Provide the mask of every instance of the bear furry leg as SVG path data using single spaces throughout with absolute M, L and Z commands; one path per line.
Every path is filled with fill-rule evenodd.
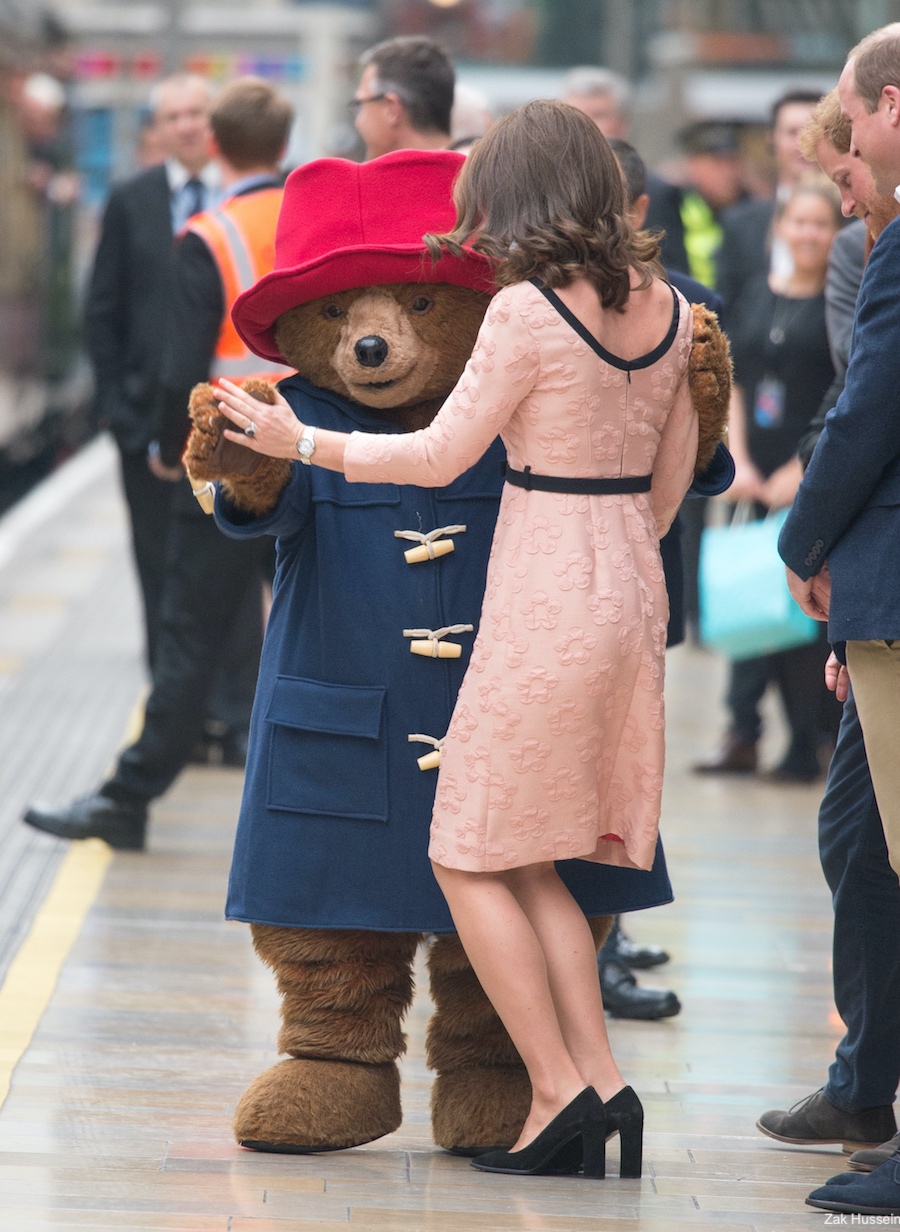
M 497 1147 L 508 1147 L 517 1139 L 530 1107 L 531 1093 L 529 1078 L 509 1035 L 483 991 L 456 935 L 437 937 L 430 948 L 428 959 L 431 993 L 435 1008 L 427 1030 L 427 1063 L 437 1074 L 431 1094 L 432 1138 L 440 1146 L 457 1154 L 472 1155 Z M 598 950 L 611 929 L 613 917 L 607 916 L 589 921 Z
M 401 1023 L 413 997 L 412 964 L 420 935 L 349 930 L 297 929 L 252 924 L 253 943 L 259 956 L 274 971 L 282 1001 L 282 1023 L 278 1049 L 291 1055 L 255 1078 L 235 1109 L 234 1132 L 240 1145 L 263 1152 L 307 1153 L 343 1149 L 371 1141 L 397 1129 L 401 1121 L 399 1073 L 395 1062 L 406 1048 Z

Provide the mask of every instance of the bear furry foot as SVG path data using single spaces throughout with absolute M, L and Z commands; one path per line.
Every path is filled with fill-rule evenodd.
M 401 1123 L 399 1072 L 395 1063 L 365 1064 L 292 1058 L 281 1061 L 257 1077 L 243 1095 L 235 1109 L 234 1130 L 238 1143 L 246 1148 L 264 1152 L 305 1154 L 352 1148 L 395 1131 Z
M 456 1154 L 475 1155 L 493 1148 L 507 1148 L 516 1141 L 529 1110 L 531 1102 L 531 1087 L 524 1065 L 475 1067 L 439 1075 L 433 1084 L 431 1105 L 433 1138 L 437 1145 Z

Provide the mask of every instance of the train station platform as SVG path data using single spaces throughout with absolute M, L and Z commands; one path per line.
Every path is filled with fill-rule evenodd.
M 154 808 L 146 853 L 113 853 L 102 843 L 67 844 L 30 831 L 18 819 L 27 802 L 65 800 L 96 785 L 122 742 L 144 686 L 137 607 L 112 447 L 101 438 L 0 521 L 0 1228 L 14 1232 L 301 1232 L 346 1227 L 363 1232 L 686 1232 L 805 1232 L 826 1222 L 803 1203 L 810 1190 L 844 1166 L 840 1148 L 791 1149 L 763 1137 L 753 1127 L 762 1110 L 789 1105 L 821 1085 L 842 1029 L 830 998 L 830 901 L 816 858 L 815 820 L 820 788 L 788 788 L 763 781 L 697 779 L 685 767 L 714 744 L 722 721 L 723 664 L 694 648 L 674 650 L 669 661 L 669 748 L 663 828 L 677 902 L 628 921 L 632 936 L 666 946 L 673 960 L 640 981 L 674 986 L 685 1007 L 679 1017 L 656 1023 L 610 1022 L 614 1051 L 646 1108 L 645 1172 L 641 1181 L 617 1179 L 615 1145 L 609 1180 L 481 1175 L 431 1144 L 423 1041 L 429 998 L 421 985 L 408 1025 L 410 1045 L 404 1064 L 404 1124 L 396 1134 L 353 1151 L 307 1157 L 254 1154 L 237 1148 L 229 1128 L 233 1106 L 250 1079 L 274 1061 L 279 1006 L 270 977 L 253 955 L 246 927 L 223 921 L 223 901 L 241 784 L 239 771 L 192 767 Z M 768 741 L 780 739 L 774 716 Z

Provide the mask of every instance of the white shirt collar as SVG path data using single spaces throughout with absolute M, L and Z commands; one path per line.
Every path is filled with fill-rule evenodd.
M 166 159 L 165 167 L 170 193 L 174 195 L 181 191 L 194 174 L 178 161 L 174 159 Z M 219 186 L 219 172 L 215 161 L 209 161 L 197 175 L 211 193 L 217 193 Z
M 893 194 L 896 201 L 900 204 L 900 184 L 895 189 Z

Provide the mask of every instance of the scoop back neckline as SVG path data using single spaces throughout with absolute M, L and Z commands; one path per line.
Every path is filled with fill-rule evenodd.
M 668 330 L 662 341 L 650 351 L 632 360 L 626 360 L 607 350 L 551 288 L 544 285 L 538 277 L 529 280 L 553 306 L 570 327 L 590 346 L 592 350 L 608 363 L 617 369 L 628 372 L 648 367 L 664 356 L 673 344 L 680 320 L 680 304 L 675 288 L 668 284 L 673 297 L 673 316 Z

